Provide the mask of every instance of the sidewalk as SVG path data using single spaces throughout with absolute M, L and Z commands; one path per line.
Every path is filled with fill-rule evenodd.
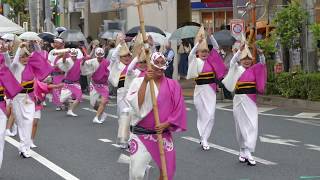
M 268 105 L 286 108 L 287 109 L 293 109 L 304 110 L 312 112 L 320 112 L 320 102 L 318 101 L 311 101 L 299 99 L 290 99 L 278 96 L 277 96 L 258 95 L 257 99 L 257 103 L 261 105 Z M 183 95 L 187 97 L 193 97 L 193 95 L 195 83 L 193 80 L 180 80 L 179 82 L 183 89 Z M 217 100 L 219 101 L 223 100 L 223 94 L 221 91 L 217 93 Z

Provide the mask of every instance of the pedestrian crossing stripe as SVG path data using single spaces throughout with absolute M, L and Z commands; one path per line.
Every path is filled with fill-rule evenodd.
M 319 179 L 320 180 L 320 176 L 300 176 L 300 179 Z

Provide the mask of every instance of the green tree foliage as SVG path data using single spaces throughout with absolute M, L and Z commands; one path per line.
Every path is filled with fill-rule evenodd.
M 286 47 L 292 48 L 296 48 L 300 47 L 300 39 L 302 31 L 308 17 L 308 15 L 307 11 L 303 9 L 301 5 L 297 0 L 293 0 L 288 6 L 277 13 L 275 17 L 274 22 L 277 26 L 276 30 L 276 34 L 280 39 L 281 44 L 285 46 Z
M 313 23 L 310 27 L 310 31 L 313 33 L 313 37 L 315 42 L 314 41 L 315 45 L 319 40 L 320 42 L 320 24 L 316 23 L 314 25 Z
M 10 5 L 16 15 L 17 14 L 20 12 L 23 12 L 25 8 L 25 0 L 2 0 L 3 3 L 6 3 Z

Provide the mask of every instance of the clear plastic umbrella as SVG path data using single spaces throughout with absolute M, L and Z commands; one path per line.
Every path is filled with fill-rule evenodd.
M 105 39 L 113 40 L 116 39 L 117 35 L 122 31 L 105 31 L 100 37 L 100 38 Z
M 59 37 L 60 37 L 66 42 L 79 42 L 81 41 L 86 42 L 86 39 L 84 35 L 81 31 L 77 30 L 67 30 L 63 32 L 62 32 Z

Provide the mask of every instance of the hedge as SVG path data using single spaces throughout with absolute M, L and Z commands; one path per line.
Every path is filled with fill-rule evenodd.
M 283 72 L 281 74 L 269 77 L 267 84 L 267 94 L 278 95 L 280 95 L 289 98 L 294 98 L 305 99 L 315 101 L 320 101 L 320 73 L 303 73 L 305 72 L 293 73 Z

